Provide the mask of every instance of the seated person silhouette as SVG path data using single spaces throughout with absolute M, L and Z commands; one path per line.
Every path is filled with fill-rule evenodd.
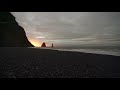
M 46 47 L 46 45 L 44 41 L 43 44 L 42 43 L 41 47 Z

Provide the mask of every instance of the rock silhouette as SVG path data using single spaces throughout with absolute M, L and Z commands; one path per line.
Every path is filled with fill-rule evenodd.
M 46 47 L 46 45 L 44 41 L 43 44 L 42 43 L 41 47 Z
M 19 26 L 15 19 L 15 18 L 11 13 L 7 12 L 0 12 L 0 47 L 34 47 L 28 40 L 26 36 L 26 34 L 24 30 L 21 26 Z

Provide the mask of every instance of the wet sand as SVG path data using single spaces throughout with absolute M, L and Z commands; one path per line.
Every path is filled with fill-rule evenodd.
M 0 78 L 120 78 L 120 56 L 105 55 L 95 54 L 85 53 L 79 52 L 61 51 L 46 49 L 27 48 L 19 47 L 10 48 L 12 47 L 1 47 L 0 50 Z

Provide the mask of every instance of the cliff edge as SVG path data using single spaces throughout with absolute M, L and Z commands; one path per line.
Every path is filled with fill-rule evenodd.
M 26 34 L 23 28 L 24 27 L 19 26 L 15 19 L 15 18 L 11 13 L 7 12 L 0 12 L 0 47 L 34 47 L 28 40 L 26 36 Z

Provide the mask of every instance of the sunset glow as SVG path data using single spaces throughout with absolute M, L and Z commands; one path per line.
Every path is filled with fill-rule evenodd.
M 29 39 L 30 42 L 36 47 L 41 47 L 42 43 L 43 42 L 38 41 L 40 40 L 34 39 Z

